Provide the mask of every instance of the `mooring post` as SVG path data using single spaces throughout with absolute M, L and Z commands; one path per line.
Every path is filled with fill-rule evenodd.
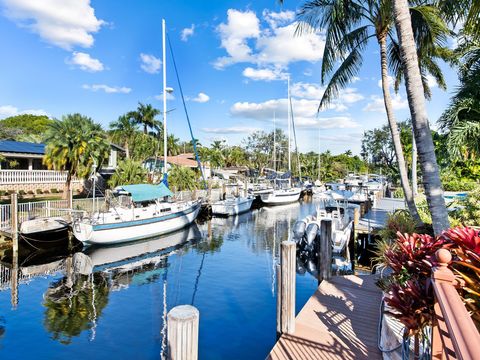
M 246 177 L 244 184 L 244 197 L 247 197 L 248 195 L 248 180 Z
M 188 305 L 180 305 L 171 309 L 167 315 L 167 323 L 168 359 L 175 360 L 198 360 L 198 344 L 199 322 L 199 312 L 195 307 Z
M 212 190 L 212 186 L 211 181 L 207 181 L 207 202 L 210 203 L 211 203 Z
M 10 282 L 11 280 L 11 304 L 13 309 L 16 309 L 18 304 L 18 282 L 19 272 L 18 255 L 18 251 L 13 251 L 12 258 L 12 262 L 11 277 Z
M 223 181 L 222 185 L 222 189 L 221 200 L 225 200 L 226 198 L 226 185 Z
M 355 262 L 356 254 L 355 256 L 356 245 L 356 241 L 355 237 L 356 233 L 356 229 L 358 222 L 359 215 L 358 208 L 354 208 L 354 222 L 353 220 L 349 244 L 348 245 L 348 252 L 350 259 L 352 272 L 356 271 L 355 270 Z
M 14 257 L 18 250 L 18 194 L 15 192 L 11 194 L 11 205 L 10 209 L 11 213 L 11 233 L 12 237 L 13 249 Z
M 332 219 L 325 219 L 321 221 L 320 228 L 320 238 L 319 255 L 318 259 L 319 263 L 318 267 L 319 283 L 323 280 L 329 280 L 331 277 L 332 250 Z
M 282 293 L 281 289 L 282 285 L 281 280 L 281 265 L 277 263 L 275 269 L 276 267 L 277 292 L 276 307 L 277 305 L 276 312 L 276 325 L 277 341 L 280 336 L 281 336 L 282 332 L 281 323 L 281 293 Z
M 195 189 L 193 189 L 192 196 L 191 195 L 192 200 L 197 200 L 197 190 Z
M 296 265 L 296 243 L 292 241 L 283 241 L 281 244 L 281 250 L 280 265 L 281 269 L 279 279 L 280 288 L 277 296 L 280 297 L 280 304 L 279 304 L 277 299 L 277 306 L 280 305 L 280 312 L 279 316 L 277 315 L 277 320 L 280 324 L 277 323 L 277 329 L 280 328 L 280 334 L 293 334 L 295 331 L 295 299 L 296 279 L 295 275 Z

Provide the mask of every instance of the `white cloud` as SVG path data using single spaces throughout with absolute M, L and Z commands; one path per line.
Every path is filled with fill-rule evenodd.
M 303 98 L 313 100 L 317 100 L 317 108 L 320 101 L 324 94 L 325 88 L 318 84 L 298 82 L 293 84 L 291 88 L 291 95 L 295 97 Z M 332 109 L 338 111 L 344 111 L 348 109 L 347 105 L 349 105 L 364 99 L 364 96 L 359 93 L 356 88 L 347 88 L 342 90 L 341 89 L 339 96 L 330 103 L 327 109 Z
M 79 46 L 87 48 L 93 46 L 94 40 L 92 34 L 98 32 L 105 22 L 97 18 L 89 0 L 2 0 L 5 7 L 5 15 L 16 22 L 20 26 L 25 27 L 38 34 L 42 39 L 51 44 L 58 46 L 67 50 L 71 50 L 75 46 Z
M 272 28 L 277 28 L 279 25 L 283 25 L 293 21 L 295 17 L 295 13 L 292 11 L 287 11 L 275 12 L 265 9 L 262 13 L 262 15 L 265 20 L 270 26 Z
M 356 76 L 354 76 L 351 81 L 351 83 L 355 83 L 361 80 L 360 77 Z
M 426 76 L 428 85 L 430 88 L 434 88 L 434 87 L 438 86 L 438 85 L 435 79 L 432 75 L 429 74 Z
M 82 70 L 92 72 L 98 72 L 104 70 L 104 65 L 97 59 L 92 58 L 89 54 L 81 52 L 73 52 L 72 57 L 66 61 L 69 64 L 77 66 Z
M 313 74 L 313 73 L 312 69 L 308 68 L 304 70 L 303 75 L 308 76 L 312 76 Z
M 210 97 L 206 94 L 202 92 L 200 92 L 196 97 L 192 99 L 192 101 L 200 103 L 205 103 L 209 101 L 210 99 Z
M 142 53 L 140 55 L 141 65 L 141 69 L 148 73 L 153 74 L 154 74 L 158 73 L 161 67 L 162 63 L 162 61 L 158 58 L 150 54 L 146 54 Z
M 272 64 L 278 67 L 286 67 L 290 62 L 303 61 L 315 62 L 321 59 L 324 46 L 324 35 L 319 32 L 312 31 L 299 36 L 295 36 L 296 22 L 292 22 L 294 18 L 293 12 L 283 12 L 279 13 L 264 11 L 263 16 L 268 26 L 261 30 L 260 21 L 256 14 L 249 10 L 244 12 L 230 8 L 227 13 L 227 22 L 219 25 L 217 29 L 221 39 L 221 47 L 226 50 L 227 56 L 220 57 L 213 64 L 218 70 L 235 63 L 246 62 L 264 66 Z
M 97 84 L 89 85 L 85 84 L 81 87 L 84 89 L 96 92 L 99 91 L 103 91 L 106 93 L 118 93 L 127 94 L 131 92 L 131 88 L 125 87 L 112 87 L 107 85 L 101 84 Z
M 242 126 L 237 127 L 233 126 L 235 127 L 215 128 L 202 128 L 201 130 L 206 133 L 219 134 L 240 134 L 251 133 L 260 130 L 259 128 L 249 127 L 240 127 Z
M 175 100 L 175 96 L 170 92 L 167 91 L 166 97 L 167 101 L 170 101 Z M 153 96 L 157 100 L 163 101 L 163 91 L 161 94 Z
M 376 95 L 372 95 L 370 98 L 372 101 L 367 104 L 363 109 L 363 111 L 374 112 L 381 112 L 386 113 L 385 108 L 384 102 L 384 98 L 380 96 Z M 392 97 L 392 104 L 393 110 L 397 110 L 404 109 L 408 107 L 408 103 L 407 99 L 403 99 L 400 94 L 393 94 Z
M 283 72 L 281 68 L 265 68 L 255 69 L 251 67 L 246 67 L 242 73 L 242 75 L 252 80 L 257 81 L 262 80 L 264 81 L 283 80 L 287 79 L 288 73 Z
M 11 105 L 3 105 L 5 106 L 0 106 L 0 119 L 8 118 L 9 117 L 24 114 L 40 115 L 44 115 L 49 116 L 49 115 L 45 110 L 41 109 L 33 109 L 21 110 L 21 112 L 18 108 Z
M 193 23 L 190 28 L 184 28 L 181 33 L 181 40 L 186 42 L 187 40 L 188 42 L 188 38 L 194 35 L 195 26 Z
M 221 41 L 221 45 L 227 52 L 229 56 L 218 58 L 214 64 L 215 67 L 220 69 L 228 65 L 239 62 L 247 62 L 253 60 L 252 53 L 252 49 L 247 45 L 247 40 L 251 38 L 257 38 L 260 34 L 260 27 L 259 20 L 254 12 L 248 10 L 243 12 L 233 9 L 229 9 L 227 12 L 227 23 L 222 23 L 217 27 L 217 31 L 220 35 Z
M 392 89 L 395 83 L 395 81 L 393 77 L 389 75 L 387 77 L 387 81 L 388 87 L 392 87 Z M 382 79 L 378 80 L 377 84 L 379 88 L 382 88 L 382 80 L 380 80 Z
M 295 122 L 296 126 L 301 127 L 339 128 L 353 128 L 359 125 L 347 116 L 343 116 L 322 118 L 317 118 L 318 101 L 305 99 L 292 99 L 292 104 Z M 288 99 L 273 99 L 261 103 L 239 102 L 235 103 L 230 109 L 230 114 L 234 117 L 247 118 L 262 121 L 272 121 L 274 113 L 277 119 L 281 119 L 286 120 L 288 111 Z

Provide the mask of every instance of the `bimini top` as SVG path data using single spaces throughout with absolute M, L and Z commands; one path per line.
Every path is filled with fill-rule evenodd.
M 125 185 L 120 186 L 115 189 L 118 191 L 124 191 L 130 194 L 134 202 L 140 202 L 158 199 L 167 196 L 173 196 L 173 194 L 164 183 L 161 183 L 157 185 L 147 184 Z

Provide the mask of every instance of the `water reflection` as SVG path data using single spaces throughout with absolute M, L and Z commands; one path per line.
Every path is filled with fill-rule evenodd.
M 103 310 L 108 303 L 109 293 L 109 287 L 108 280 L 103 273 L 97 273 L 90 275 L 85 275 L 73 274 L 73 281 L 69 277 L 65 277 L 53 283 L 49 288 L 44 295 L 44 301 L 45 313 L 44 324 L 45 328 L 51 335 L 53 339 L 65 344 L 71 343 L 72 338 L 80 335 L 82 331 L 91 330 L 91 340 L 95 339 L 95 330 L 98 319 L 101 317 Z

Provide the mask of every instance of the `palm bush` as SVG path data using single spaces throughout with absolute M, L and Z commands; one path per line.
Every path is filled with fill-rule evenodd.
M 109 181 L 109 186 L 114 187 L 121 185 L 135 184 L 139 184 L 147 182 L 148 178 L 147 169 L 143 168 L 141 163 L 130 159 L 125 159 L 119 163 L 117 168 L 112 176 Z
M 195 172 L 191 169 L 186 167 L 175 166 L 168 172 L 168 179 L 170 187 L 174 188 L 179 191 L 186 190 L 193 190 L 197 189 L 197 176 Z

